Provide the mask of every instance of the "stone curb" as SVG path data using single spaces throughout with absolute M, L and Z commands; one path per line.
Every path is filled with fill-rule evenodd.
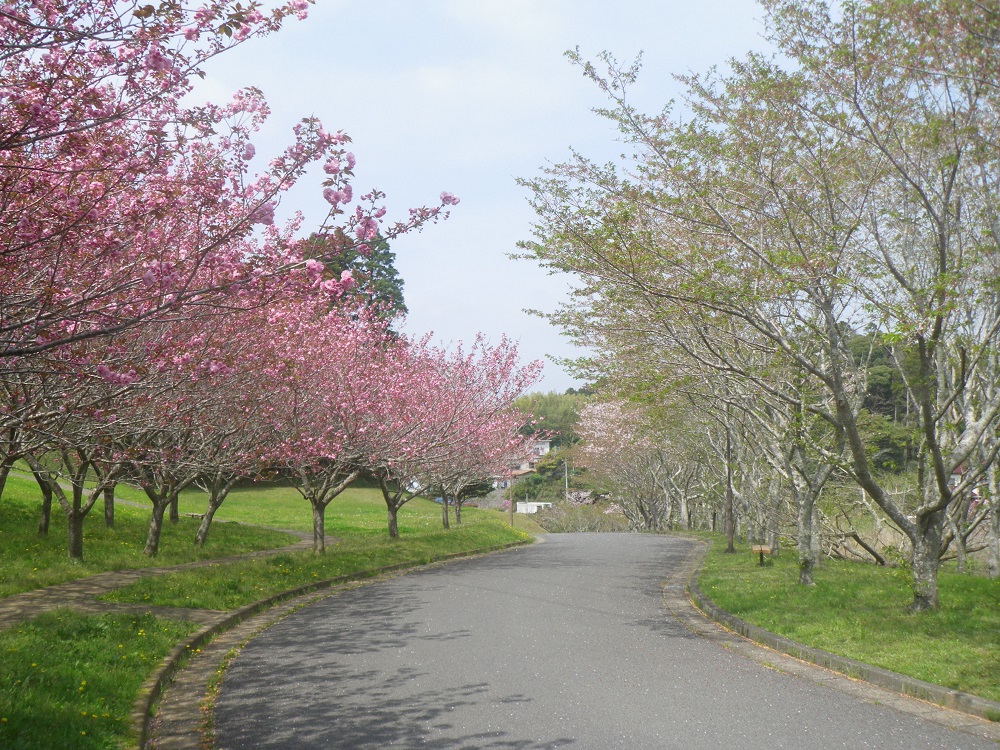
M 162 694 L 165 687 L 180 668 L 186 657 L 219 634 L 280 603 L 307 594 L 339 585 L 363 580 L 399 571 L 413 569 L 441 562 L 510 549 L 532 543 L 534 538 L 491 547 L 452 553 L 432 558 L 423 562 L 401 563 L 314 582 L 276 594 L 233 611 L 216 623 L 202 628 L 176 646 L 160 663 L 154 672 L 143 684 L 131 712 L 131 723 L 138 737 L 135 747 L 142 750 L 149 739 L 149 729 L 153 714 L 153 706 Z
M 1000 716 L 1000 703 L 924 681 L 803 645 L 746 622 L 718 608 L 698 587 L 696 579 L 701 567 L 700 561 L 693 571 L 687 586 L 688 592 L 695 604 L 709 617 L 742 637 L 798 659 L 817 665 L 852 678 L 858 679 L 892 691 L 985 719 Z

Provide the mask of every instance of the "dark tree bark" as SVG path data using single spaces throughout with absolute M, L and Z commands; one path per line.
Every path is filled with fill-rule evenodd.
M 449 516 L 449 501 L 446 493 L 442 491 L 442 525 L 444 529 L 450 529 Z M 457 510 L 457 504 L 456 506 L 456 512 Z
M 47 536 L 50 525 L 52 501 L 52 490 L 48 483 L 43 478 L 36 474 L 35 477 L 42 494 L 42 503 L 40 509 L 40 514 L 37 532 L 39 536 Z
M 195 536 L 195 544 L 200 547 L 204 544 L 216 512 L 238 480 L 238 476 L 231 476 L 227 479 L 223 474 L 216 474 L 212 479 L 207 507 Z
M 104 489 L 104 519 L 106 527 L 111 528 L 114 526 L 115 514 L 115 486 L 113 485 Z

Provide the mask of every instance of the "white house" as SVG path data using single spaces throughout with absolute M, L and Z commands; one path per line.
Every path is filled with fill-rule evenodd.
M 495 488 L 501 489 L 509 487 L 512 482 L 523 476 L 534 472 L 538 458 L 550 452 L 551 450 L 551 440 L 536 440 L 530 445 L 528 453 L 517 467 L 510 474 L 511 479 L 504 479 L 496 478 L 493 483 Z
M 549 502 L 540 502 L 530 501 L 526 502 L 518 501 L 516 504 L 516 512 L 520 514 L 534 514 L 541 510 L 552 507 L 553 503 Z
M 538 459 L 551 451 L 551 440 L 536 440 L 531 444 L 528 455 L 522 462 L 518 468 L 522 471 L 529 471 L 534 469 Z

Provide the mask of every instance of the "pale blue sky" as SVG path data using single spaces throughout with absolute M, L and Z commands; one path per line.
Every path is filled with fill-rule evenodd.
M 355 194 L 376 186 L 388 194 L 389 218 L 405 216 L 407 207 L 434 203 L 443 189 L 462 198 L 448 221 L 392 243 L 410 311 L 406 329 L 414 334 L 432 331 L 439 342 L 469 341 L 480 331 L 495 341 L 503 332 L 519 341 L 524 359 L 574 355 L 569 343 L 544 320 L 524 314 L 523 308 L 554 309 L 566 288 L 567 280 L 548 276 L 530 263 L 507 259 L 519 240 L 530 238 L 533 215 L 515 177 L 533 177 L 545 163 L 565 160 L 571 147 L 593 157 L 609 158 L 618 152 L 613 127 L 589 111 L 605 103 L 596 87 L 562 56 L 577 45 L 586 59 L 606 50 L 625 61 L 643 51 L 643 72 L 633 100 L 647 111 L 658 110 L 679 91 L 670 74 L 701 70 L 761 47 L 762 11 L 750 0 L 655 1 L 623 0 L 391 0 L 375 3 L 352 0 L 318 0 L 306 21 L 292 22 L 278 34 L 226 54 L 207 66 L 208 78 L 198 94 L 221 102 L 240 86 L 261 87 L 274 113 L 265 131 L 256 139 L 258 155 L 271 155 L 287 142 L 291 126 L 303 116 L 318 115 L 328 130 L 343 130 L 352 136 L 357 161 Z M 286 203 L 306 213 L 308 230 L 324 212 L 318 170 Z M 575 383 L 555 365 L 548 362 L 540 389 L 561 391 Z

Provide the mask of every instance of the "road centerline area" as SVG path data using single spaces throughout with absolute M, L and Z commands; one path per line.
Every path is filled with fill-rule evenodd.
M 343 592 L 288 616 L 248 644 L 228 670 L 215 710 L 217 747 L 223 750 L 250 748 L 542 748 L 769 748 L 996 748 L 994 744 L 760 665 L 696 635 L 664 610 L 661 584 L 688 557 L 691 541 L 654 535 L 582 534 L 549 536 L 546 544 L 459 562 Z

